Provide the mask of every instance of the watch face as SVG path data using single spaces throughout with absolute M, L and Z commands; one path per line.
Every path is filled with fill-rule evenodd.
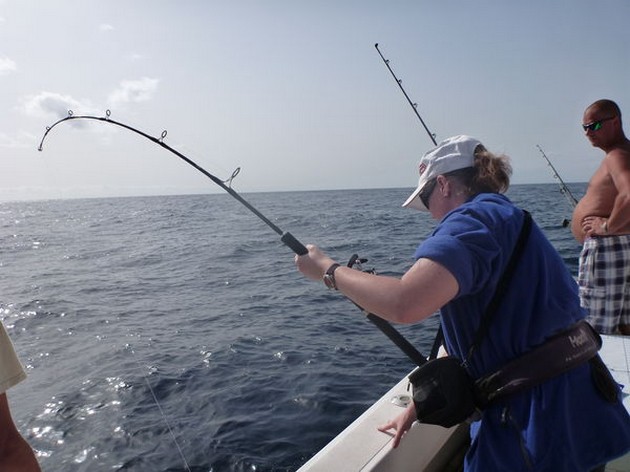
M 329 274 L 325 274 L 323 278 L 326 286 L 331 289 L 335 289 L 336 288 L 335 286 L 333 277 Z
M 327 270 L 323 277 L 324 282 L 326 286 L 330 289 L 335 290 L 337 290 L 337 286 L 335 281 L 334 274 L 335 270 L 339 267 L 339 264 L 335 263 Z

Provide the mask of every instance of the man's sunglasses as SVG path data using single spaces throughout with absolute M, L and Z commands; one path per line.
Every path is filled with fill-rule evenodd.
M 426 184 L 422 190 L 418 195 L 421 201 L 426 208 L 429 209 L 429 204 L 428 204 L 430 197 L 433 192 L 437 182 L 437 179 L 434 178 Z
M 600 120 L 594 121 L 590 123 L 586 124 L 582 124 L 583 129 L 586 133 L 587 130 L 593 131 L 597 131 L 602 128 L 602 123 L 606 121 L 611 120 L 615 118 L 615 116 L 611 116 L 613 117 L 604 118 Z

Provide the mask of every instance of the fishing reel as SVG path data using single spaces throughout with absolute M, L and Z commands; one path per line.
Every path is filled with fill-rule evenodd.
M 375 274 L 376 272 L 374 268 L 368 269 L 364 269 L 362 264 L 366 263 L 369 260 L 366 258 L 360 258 L 357 254 L 353 254 L 350 258 L 347 264 L 347 267 L 356 269 L 360 271 L 372 274 Z

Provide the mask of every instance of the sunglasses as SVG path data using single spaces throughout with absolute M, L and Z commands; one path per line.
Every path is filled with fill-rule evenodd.
M 582 127 L 585 132 L 588 130 L 593 131 L 597 131 L 602 128 L 602 124 L 603 122 L 611 120 L 615 118 L 615 116 L 611 116 L 613 117 L 604 118 L 600 120 L 594 121 L 590 123 L 586 124 L 582 124 Z
M 428 203 L 431 196 L 435 188 L 437 181 L 438 180 L 434 178 L 426 184 L 422 190 L 418 195 L 421 201 L 426 208 L 429 209 L 429 205 Z

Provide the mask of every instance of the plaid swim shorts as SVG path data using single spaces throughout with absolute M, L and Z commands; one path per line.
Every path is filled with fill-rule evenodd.
M 587 320 L 597 331 L 603 334 L 619 334 L 619 324 L 630 324 L 630 235 L 614 235 L 616 236 L 594 237 L 585 240 L 580 256 L 578 280 L 581 306 L 588 310 Z

